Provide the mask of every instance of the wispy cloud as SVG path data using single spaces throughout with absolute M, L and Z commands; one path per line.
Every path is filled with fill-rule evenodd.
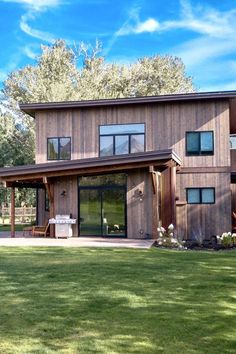
M 155 18 L 150 17 L 143 21 L 140 20 L 140 10 L 131 11 L 128 22 L 127 20 L 116 33 L 117 36 L 123 36 L 133 34 L 139 34 L 147 32 L 151 33 L 156 32 L 160 32 L 158 33 L 179 29 L 192 31 L 200 34 L 207 35 L 219 38 L 223 38 L 227 35 L 233 35 L 235 27 L 231 25 L 236 21 L 236 9 L 226 12 L 221 12 L 209 7 L 200 5 L 192 7 L 189 1 L 183 0 L 180 3 L 180 9 L 179 18 L 176 20 L 162 22 Z
M 0 1 L 10 3 L 17 3 L 22 5 L 26 8 L 26 12 L 21 16 L 20 23 L 20 29 L 26 34 L 37 39 L 39 39 L 46 42 L 51 43 L 55 41 L 55 36 L 52 34 L 48 32 L 33 28 L 30 24 L 30 22 L 34 21 L 37 16 L 41 13 L 46 11 L 50 8 L 55 7 L 61 4 L 62 4 L 62 0 L 0 0 Z
M 17 3 L 25 5 L 32 9 L 39 10 L 45 8 L 57 6 L 61 1 L 59 0 L 1 0 L 1 2 L 13 3 Z
M 21 17 L 20 23 L 20 27 L 22 31 L 26 34 L 30 36 L 41 40 L 49 43 L 53 43 L 55 40 L 55 39 L 54 35 L 48 32 L 35 29 L 29 25 L 30 20 L 36 19 L 35 18 L 36 16 L 34 12 L 30 11 L 31 12 L 28 12 Z

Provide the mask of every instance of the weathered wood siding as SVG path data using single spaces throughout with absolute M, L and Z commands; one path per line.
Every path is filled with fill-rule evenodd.
M 203 166 L 230 166 L 229 138 L 229 105 L 227 101 L 205 102 L 201 102 L 187 103 L 157 104 L 129 106 L 87 108 L 70 110 L 38 112 L 36 115 L 36 163 L 47 162 L 47 137 L 72 136 L 72 159 L 95 157 L 99 156 L 99 125 L 106 124 L 146 123 L 146 151 L 159 150 L 173 148 L 181 158 L 184 167 Z M 186 131 L 200 131 L 203 130 L 213 130 L 215 150 L 213 156 L 186 156 L 185 149 L 185 137 Z
M 67 110 L 36 112 L 36 163 L 47 162 L 47 137 L 55 137 L 72 136 L 71 159 L 79 159 L 99 156 L 99 125 L 110 124 L 145 123 L 146 131 L 146 151 L 159 150 L 173 148 L 180 157 L 184 168 L 199 167 L 203 168 L 220 167 L 230 167 L 229 133 L 229 104 L 227 100 L 174 103 L 161 103 L 126 106 L 85 108 Z M 181 217 L 188 228 L 188 236 L 209 237 L 214 234 L 219 234 L 224 231 L 230 230 L 231 219 L 230 174 L 225 172 L 217 173 L 194 173 L 178 174 L 177 179 L 177 194 L 180 200 L 185 200 L 185 188 L 190 187 L 216 187 L 216 205 L 187 205 L 187 220 L 184 220 L 183 212 Z M 129 237 L 142 238 L 147 234 L 153 234 L 153 219 L 154 215 L 151 178 L 149 173 L 140 170 L 129 173 L 127 199 L 128 203 L 127 208 L 128 232 Z M 71 212 L 73 216 L 78 217 L 78 201 L 77 182 L 76 178 L 66 179 L 57 180 L 55 187 L 55 199 L 56 213 Z M 209 130 L 214 131 L 214 156 L 186 156 L 185 137 L 187 131 L 202 131 Z M 142 203 L 133 197 L 135 188 L 141 186 L 144 190 L 144 199 Z M 60 198 L 60 192 L 63 188 L 69 190 L 66 199 Z M 168 212 L 168 195 L 164 195 L 165 207 Z M 163 221 L 165 221 L 165 216 L 162 212 Z
M 215 187 L 215 204 L 187 204 L 187 220 L 188 236 L 189 238 L 208 239 L 213 235 L 218 235 L 224 232 L 231 230 L 231 201 L 230 178 L 230 173 L 212 173 L 204 174 L 198 173 L 200 174 L 177 174 L 177 193 L 176 193 L 180 200 L 186 200 L 186 188 L 197 187 Z
M 148 171 L 142 170 L 134 170 L 136 171 L 129 172 L 127 180 L 127 229 L 129 238 L 135 238 L 139 239 L 148 237 L 152 237 L 152 231 L 153 213 L 152 209 L 153 199 L 153 191 L 152 186 L 151 175 Z M 143 191 L 143 197 L 140 201 L 139 195 L 139 191 Z

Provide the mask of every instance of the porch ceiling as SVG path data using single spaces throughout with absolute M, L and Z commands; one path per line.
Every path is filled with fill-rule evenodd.
M 181 161 L 177 154 L 171 149 L 166 150 L 137 153 L 130 155 L 103 157 L 65 161 L 52 162 L 41 164 L 21 166 L 0 169 L 0 181 L 7 182 L 16 182 L 14 183 L 26 187 L 33 184 L 39 187 L 43 185 L 43 177 L 50 177 L 68 176 L 77 175 L 87 175 L 122 171 L 153 166 L 159 169 L 165 169 L 171 163 L 176 165 L 180 165 Z

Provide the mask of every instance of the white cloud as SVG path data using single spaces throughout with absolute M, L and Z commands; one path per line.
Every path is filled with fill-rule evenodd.
M 30 24 L 30 21 L 33 21 L 39 13 L 46 11 L 50 8 L 55 7 L 61 4 L 63 0 L 0 0 L 0 1 L 10 3 L 17 3 L 25 6 L 26 8 L 26 12 L 21 16 L 20 23 L 20 29 L 26 34 L 30 36 L 41 40 L 46 42 L 51 43 L 55 41 L 55 38 L 53 34 L 37 29 L 33 28 Z
M 44 8 L 53 7 L 57 6 L 62 1 L 58 0 L 0 0 L 3 2 L 13 3 L 17 3 L 25 5 L 36 10 L 40 10 Z
M 222 38 L 228 35 L 232 35 L 235 31 L 236 9 L 225 12 L 221 12 L 209 7 L 197 6 L 193 8 L 188 0 L 179 1 L 181 6 L 179 19 L 170 21 L 159 22 L 156 18 L 148 18 L 147 20 L 141 21 L 139 12 L 136 7 L 129 16 L 129 20 L 125 22 L 117 32 L 116 31 L 117 36 L 122 36 L 132 34 L 140 34 L 146 32 L 159 32 L 159 33 L 177 29 L 188 30 L 193 32 L 218 38 Z
M 23 53 L 29 58 L 35 60 L 37 58 L 38 54 L 39 53 L 34 52 L 32 48 L 30 47 L 32 46 L 26 46 L 22 48 Z
M 55 41 L 55 37 L 51 33 L 47 32 L 32 28 L 29 24 L 28 22 L 36 17 L 34 15 L 32 12 L 29 12 L 27 13 L 21 17 L 20 23 L 20 27 L 23 32 L 30 36 L 41 40 L 46 42 L 51 43 Z

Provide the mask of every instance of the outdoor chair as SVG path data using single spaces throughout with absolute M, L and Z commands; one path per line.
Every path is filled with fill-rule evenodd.
M 232 212 L 232 232 L 234 232 L 235 234 L 236 230 L 236 212 Z
M 37 235 L 41 235 L 45 237 L 46 237 L 48 233 L 49 235 L 49 223 L 47 220 L 47 223 L 43 226 L 33 226 L 32 229 L 32 235 L 33 237 Z

